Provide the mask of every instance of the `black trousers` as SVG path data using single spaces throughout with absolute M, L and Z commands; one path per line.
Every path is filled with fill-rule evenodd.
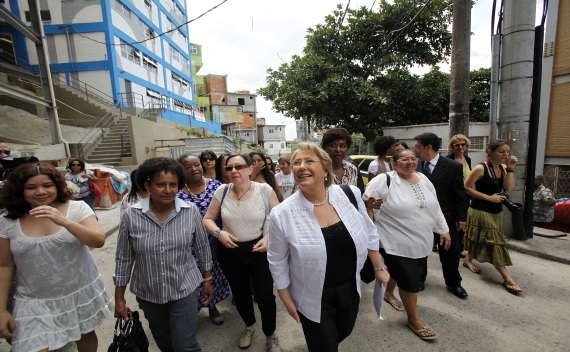
M 222 245 L 218 245 L 218 258 L 222 269 L 228 280 L 233 296 L 238 313 L 247 326 L 251 326 L 256 322 L 250 282 L 253 286 L 255 298 L 259 308 L 262 322 L 262 330 L 266 336 L 272 335 L 276 329 L 276 304 L 275 297 L 273 293 L 273 281 L 269 267 L 266 253 L 252 252 L 253 245 L 260 240 L 259 239 L 247 242 L 237 242 L 238 248 L 230 249 Z
M 300 318 L 308 349 L 311 352 L 329 352 L 338 351 L 338 345 L 347 337 L 351 334 L 355 324 L 359 308 L 360 298 L 356 288 L 355 277 L 338 286 L 332 287 L 324 287 L 322 296 L 321 307 L 321 318 L 319 323 L 310 320 L 298 312 Z
M 461 249 L 460 248 L 460 236 L 456 228 L 455 222 L 447 222 L 450 231 L 451 241 L 450 248 L 446 251 L 443 246 L 439 245 L 440 237 L 439 235 L 434 233 L 434 237 L 438 245 L 438 252 L 442 268 L 444 278 L 446 286 L 451 287 L 461 286 L 462 277 L 459 272 L 459 265 Z M 427 264 L 422 277 L 422 282 L 425 282 L 427 277 Z

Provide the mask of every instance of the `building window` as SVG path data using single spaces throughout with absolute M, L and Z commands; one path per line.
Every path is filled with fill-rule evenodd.
M 190 60 L 186 58 L 181 55 L 181 59 L 183 68 L 189 68 L 190 66 Z
M 285 149 L 285 143 L 281 143 L 281 149 Z
M 471 142 L 470 150 L 485 150 L 486 146 L 485 136 L 480 136 L 472 137 L 470 136 L 469 138 Z
M 152 9 L 152 4 L 150 0 L 144 0 L 144 3 L 148 10 L 151 11 Z
M 269 134 L 273 134 L 274 132 L 274 128 L 268 128 L 268 132 Z
M 202 107 L 202 106 L 198 108 L 201 113 L 206 113 L 208 112 L 208 108 L 206 107 Z
M 139 65 L 140 65 L 141 61 L 141 55 L 140 51 L 137 50 L 122 40 L 121 41 L 121 55 L 131 61 Z
M 269 149 L 273 149 L 274 147 L 273 148 L 273 143 L 270 143 L 269 145 Z
M 143 67 L 149 71 L 155 74 L 159 73 L 158 72 L 158 66 L 157 61 L 151 58 L 144 54 L 143 55 Z
M 198 47 L 194 45 L 193 44 L 190 48 L 190 53 L 193 55 L 197 55 L 198 53 Z
M 173 81 L 173 84 L 175 84 L 182 87 L 188 87 L 190 84 L 190 82 L 179 75 L 173 72 L 171 72 L 171 76 Z
M 41 10 L 40 13 L 41 20 L 44 22 L 49 21 L 51 21 L 51 14 L 49 10 Z M 25 18 L 27 22 L 31 22 L 31 16 L 30 11 L 25 11 Z
M 244 98 L 238 98 L 238 105 L 245 105 L 245 101 Z
M 131 18 L 131 12 L 129 8 L 121 2 L 117 0 L 115 2 L 117 6 L 117 10 L 125 15 L 126 17 Z
M 174 61 L 180 62 L 180 54 L 173 46 L 169 46 L 169 52 L 172 59 Z

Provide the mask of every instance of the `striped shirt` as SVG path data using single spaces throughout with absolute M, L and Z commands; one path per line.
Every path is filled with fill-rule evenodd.
M 113 278 L 115 286 L 125 286 L 131 281 L 130 290 L 137 297 L 150 302 L 161 304 L 180 299 L 187 296 L 195 290 L 203 280 L 191 251 L 191 245 L 193 245 L 201 268 L 208 272 L 212 267 L 212 259 L 206 231 L 202 224 L 202 220 L 198 208 L 193 204 L 188 204 L 176 197 L 175 202 L 175 208 L 161 225 L 149 206 L 151 197 L 147 197 L 125 211 L 122 218 L 118 237 L 115 274 Z

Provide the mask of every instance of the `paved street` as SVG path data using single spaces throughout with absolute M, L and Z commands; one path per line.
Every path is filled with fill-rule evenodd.
M 514 265 L 509 270 L 525 292 L 519 297 L 507 293 L 501 285 L 500 276 L 490 264 L 481 265 L 482 275 L 476 275 L 461 267 L 460 271 L 464 279 L 463 285 L 471 296 L 463 301 L 448 293 L 444 285 L 439 259 L 435 253 L 429 255 L 429 271 L 426 289 L 420 296 L 419 306 L 421 317 L 439 333 L 439 339 L 434 342 L 425 342 L 416 337 L 405 325 L 405 313 L 396 311 L 387 305 L 383 311 L 384 321 L 376 320 L 371 302 L 373 285 L 364 286 L 360 312 L 354 332 L 340 347 L 340 351 L 356 352 L 379 351 L 464 351 L 489 352 L 502 351 L 531 352 L 569 351 L 570 337 L 566 330 L 570 325 L 570 265 L 552 261 L 510 250 Z M 218 305 L 225 316 L 225 324 L 216 327 L 209 321 L 206 309 L 200 312 L 198 332 L 198 338 L 204 352 L 239 351 L 237 343 L 243 324 L 229 299 Z M 113 293 L 112 277 L 117 234 L 115 230 L 117 223 L 116 210 L 105 212 L 98 211 L 100 223 L 109 235 L 103 248 L 93 250 L 93 255 L 109 289 Z M 284 351 L 306 351 L 301 327 L 289 317 L 281 302 L 278 300 L 277 332 Z M 537 239 L 523 242 L 524 246 L 542 249 L 539 245 L 554 246 L 567 253 L 569 239 Z M 112 339 L 114 320 L 107 320 L 97 331 L 99 338 L 99 351 L 105 352 Z M 265 351 L 265 340 L 259 322 L 253 343 L 247 351 L 256 352 Z M 143 322 L 151 343 L 151 351 L 158 351 L 144 318 Z M 127 301 L 132 309 L 138 309 L 134 297 L 128 293 Z M 9 352 L 9 347 L 0 339 L 0 352 Z M 76 351 L 71 343 L 61 352 Z M 521 243 L 511 243 L 519 248 Z
M 432 343 L 421 341 L 405 326 L 405 313 L 396 311 L 388 306 L 383 309 L 384 321 L 376 320 L 371 302 L 372 285 L 365 286 L 358 320 L 353 334 L 341 344 L 340 351 L 480 351 L 568 351 L 570 338 L 566 330 L 570 323 L 570 266 L 511 251 L 512 258 L 515 265 L 511 268 L 511 273 L 525 291 L 519 298 L 507 293 L 501 285 L 500 276 L 490 264 L 481 265 L 482 275 L 471 274 L 466 268 L 461 268 L 464 284 L 471 297 L 463 301 L 448 293 L 444 285 L 439 259 L 435 253 L 429 255 L 429 274 L 426 289 L 420 296 L 419 304 L 421 317 L 439 333 L 439 339 Z M 226 320 L 222 326 L 215 326 L 209 321 L 206 309 L 200 312 L 198 335 L 203 351 L 239 351 L 237 343 L 243 324 L 230 301 L 226 300 L 220 306 Z M 290 318 L 280 301 L 278 301 L 278 334 L 284 351 L 306 351 L 301 327 Z M 109 288 L 113 290 L 112 277 L 114 266 L 114 254 L 117 235 L 113 232 L 103 248 L 93 250 L 93 254 Z M 111 340 L 114 321 L 108 321 L 98 331 L 100 342 L 99 351 L 105 351 Z M 264 338 L 259 325 L 249 351 L 256 352 L 264 351 Z M 131 308 L 136 309 L 136 302 L 132 296 L 126 299 Z M 158 351 L 147 328 L 153 351 Z

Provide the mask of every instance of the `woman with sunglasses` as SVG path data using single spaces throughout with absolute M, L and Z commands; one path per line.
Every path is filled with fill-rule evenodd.
M 458 134 L 451 137 L 448 143 L 448 148 L 451 152 L 446 157 L 456 161 L 463 165 L 463 169 L 464 181 L 465 181 L 471 170 L 471 158 L 465 154 L 469 148 L 471 144 L 469 138 L 462 134 Z
M 279 202 L 282 202 L 284 199 L 282 194 L 279 188 L 275 175 L 271 170 L 271 167 L 267 165 L 266 157 L 262 153 L 256 152 L 250 152 L 249 155 L 253 165 L 251 176 L 250 175 L 251 180 L 260 183 L 265 183 L 269 185 L 273 190 L 276 194 Z
M 334 173 L 332 160 L 326 152 L 313 143 L 300 143 L 292 158 L 293 174 L 300 189 L 271 212 L 271 237 L 268 254 L 271 269 L 279 294 L 290 316 L 297 322 L 301 323 L 309 351 L 338 351 L 338 346 L 353 330 L 359 309 L 360 295 L 360 272 L 368 255 L 376 269 L 375 278 L 386 286 L 389 277 L 379 252 L 379 236 L 367 213 L 356 186 L 349 187 L 358 205 L 358 209 L 353 206 L 341 188 L 333 184 Z
M 224 153 L 219 156 L 216 162 L 216 168 L 215 166 L 216 176 L 216 180 L 220 181 L 223 184 L 227 184 L 231 183 L 229 175 L 224 169 L 226 165 L 226 161 L 230 154 Z
M 77 185 L 80 189 L 79 194 L 75 198 L 75 200 L 81 200 L 88 204 L 91 209 L 94 209 L 95 198 L 92 196 L 91 191 L 89 187 L 89 180 L 97 180 L 97 178 L 92 171 L 85 169 L 85 164 L 82 160 L 73 158 L 69 162 L 67 167 L 68 171 L 65 176 L 65 179 L 72 182 Z
M 281 351 L 276 333 L 276 304 L 273 292 L 273 281 L 267 259 L 267 251 L 269 231 L 269 211 L 278 204 L 277 196 L 270 186 L 264 183 L 259 183 L 249 180 L 253 168 L 251 160 L 245 153 L 228 156 L 225 169 L 230 174 L 231 184 L 221 186 L 217 189 L 205 215 L 203 222 L 208 232 L 218 239 L 221 245 L 218 246 L 218 259 L 230 285 L 238 312 L 246 326 L 239 340 L 239 347 L 243 349 L 250 347 L 256 324 L 250 281 L 253 286 L 255 298 L 260 312 L 263 332 L 266 336 L 266 341 L 269 352 L 277 352 Z M 223 226 L 218 225 L 217 220 L 220 215 Z
M 13 315 L 7 312 L 5 306 L 0 307 L 0 338 L 12 338 L 12 348 L 13 352 L 55 351 L 75 341 L 78 352 L 97 352 L 98 340 L 95 331 L 106 318 L 112 318 L 114 306 L 113 298 L 107 291 L 99 273 L 89 247 L 101 248 L 105 242 L 105 234 L 97 222 L 94 212 L 83 202 L 70 200 L 65 181 L 60 172 L 50 165 L 42 163 L 27 163 L 16 168 L 9 175 L 0 193 L 0 203 L 7 208 L 0 221 L 0 296 L 5 304 L 13 271 L 17 266 Z
M 204 150 L 199 157 L 204 173 L 204 177 L 215 180 L 217 176 L 216 171 L 216 166 L 217 156 L 213 151 L 209 150 Z
M 203 219 L 216 190 L 222 185 L 220 181 L 213 179 L 205 178 L 201 162 L 197 157 L 190 155 L 183 155 L 177 160 L 184 168 L 186 178 L 186 182 L 183 188 L 177 193 L 177 197 L 188 203 L 192 203 L 197 206 Z M 217 325 L 223 324 L 224 318 L 221 312 L 217 309 L 216 304 L 227 298 L 229 295 L 230 289 L 229 284 L 220 266 L 217 253 L 218 243 L 217 239 L 209 234 L 208 238 L 212 255 L 212 276 L 211 284 L 215 294 L 209 304 L 198 301 L 198 310 L 207 307 L 209 312 L 209 317 L 212 322 Z M 202 293 L 202 285 L 199 288 L 199 297 Z M 193 250 L 193 255 L 196 256 Z

